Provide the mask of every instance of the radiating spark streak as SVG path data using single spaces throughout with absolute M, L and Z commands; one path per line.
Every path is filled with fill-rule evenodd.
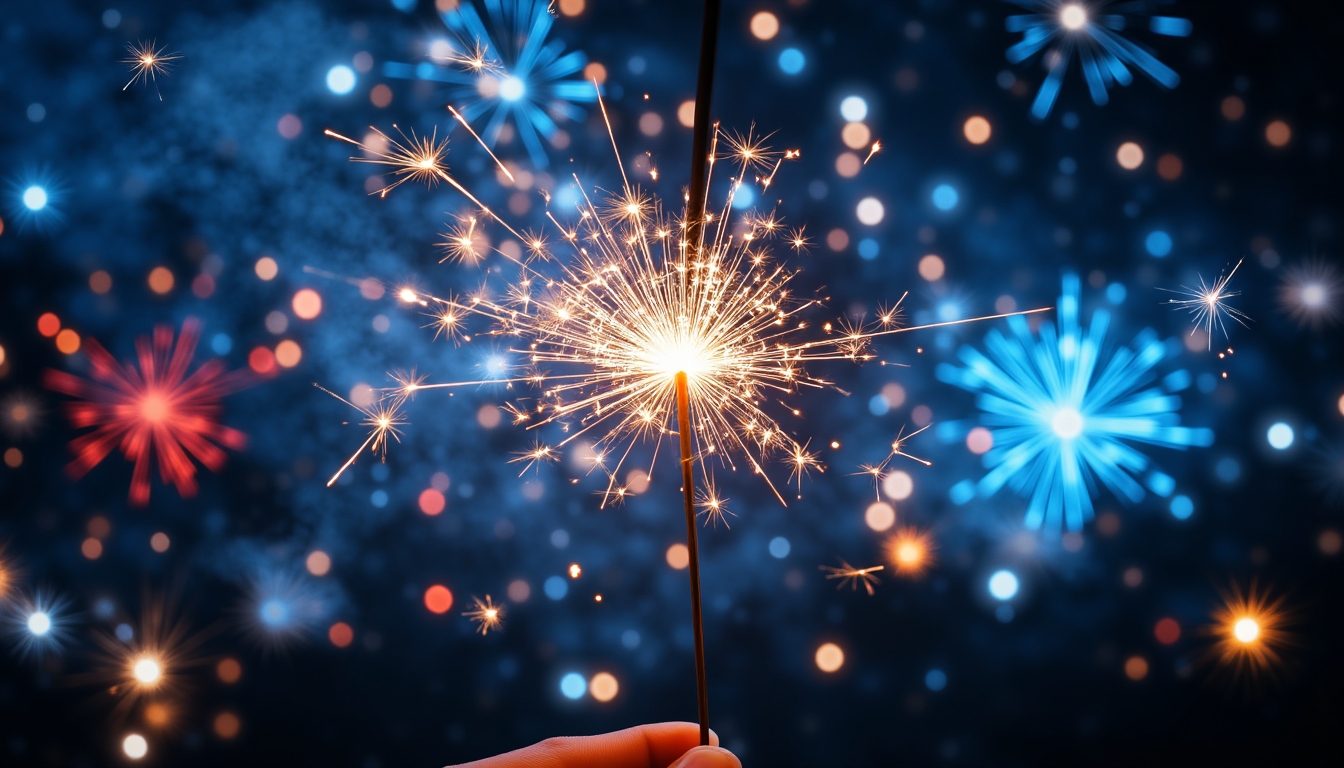
M 880 141 L 875 141 L 872 146 L 869 153 L 862 163 L 864 166 L 882 149 Z
M 925 466 L 931 466 L 932 462 L 917 457 L 904 451 L 907 442 L 933 425 L 929 424 L 905 436 L 903 425 L 891 443 L 889 452 L 885 458 L 876 464 L 860 464 L 860 472 L 855 474 L 870 475 L 874 482 L 875 497 L 880 501 L 880 489 L 883 481 L 887 476 L 886 470 L 892 461 L 898 456 L 912 460 Z
M 826 573 L 827 580 L 838 579 L 837 591 L 847 585 L 856 591 L 861 583 L 870 597 L 874 594 L 874 586 L 880 582 L 875 572 L 884 570 L 884 566 L 880 565 L 863 568 L 855 568 L 841 558 L 841 566 L 837 567 L 822 565 L 819 569 Z
M 452 105 L 448 105 L 447 109 L 453 116 L 473 137 L 477 142 L 487 153 L 496 164 L 499 169 L 509 178 L 510 182 L 514 182 L 515 178 L 509 169 L 505 166 L 485 143 L 467 121 Z
M 505 611 L 505 604 L 494 605 L 489 594 L 483 601 L 473 596 L 474 607 L 464 612 L 464 616 L 478 624 L 477 630 L 483 635 L 487 634 L 490 629 L 497 629 L 501 626 Z
M 1216 327 L 1227 338 L 1225 319 L 1230 318 L 1247 328 L 1248 316 L 1224 303 L 1229 299 L 1240 295 L 1240 291 L 1228 291 L 1228 285 L 1242 263 L 1240 259 L 1229 273 L 1222 275 L 1210 285 L 1206 285 L 1201 276 L 1198 289 L 1186 286 L 1171 292 L 1190 297 L 1185 299 L 1169 299 L 1166 303 L 1174 305 L 1174 309 L 1184 309 L 1194 316 L 1191 337 L 1203 326 L 1206 335 L 1207 349 L 1211 350 L 1213 331 Z
M 362 407 L 319 385 L 313 384 L 319 389 L 364 414 L 365 418 L 361 425 L 370 427 L 371 431 L 365 441 L 335 473 L 327 483 L 330 488 L 367 448 L 385 460 L 389 436 L 400 443 L 401 432 L 398 427 L 405 425 L 406 421 L 399 410 L 410 393 L 400 388 L 398 394 L 384 400 L 371 408 Z M 417 384 L 412 391 L 428 387 Z
M 163 100 L 157 85 L 157 76 L 167 76 L 171 71 L 174 61 L 183 58 L 179 53 L 165 53 L 166 46 L 157 46 L 154 40 L 148 42 L 128 43 L 127 48 L 128 58 L 122 60 L 122 63 L 130 64 L 133 75 L 123 88 L 123 92 L 136 82 L 152 82 L 161 101 Z
M 936 548 L 931 533 L 912 527 L 905 527 L 898 530 L 886 543 L 886 547 L 890 562 L 899 576 L 917 577 L 923 574 L 934 562 L 934 552 Z
M 1211 614 L 1215 623 L 1206 629 L 1217 639 L 1214 649 L 1220 663 L 1230 667 L 1234 675 L 1269 673 L 1281 660 L 1281 653 L 1292 637 L 1283 629 L 1290 619 L 1283 596 L 1271 597 L 1270 592 L 1253 582 L 1245 592 L 1235 583 L 1222 594 L 1223 604 Z

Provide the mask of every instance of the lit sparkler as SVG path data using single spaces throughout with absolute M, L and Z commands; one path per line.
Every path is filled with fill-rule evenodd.
M 484 636 L 490 629 L 497 629 L 501 626 L 505 610 L 504 604 L 494 605 L 489 594 L 483 601 L 473 596 L 474 607 L 464 612 L 464 616 L 478 624 L 477 630 Z
M 1192 337 L 1201 327 L 1204 331 L 1209 349 L 1211 349 L 1213 331 L 1217 328 L 1227 338 L 1226 320 L 1231 318 L 1246 328 L 1249 317 L 1226 303 L 1230 299 L 1240 295 L 1239 291 L 1228 291 L 1228 285 L 1243 261 L 1239 261 L 1226 275 L 1221 275 L 1210 285 L 1206 285 L 1201 276 L 1198 288 L 1183 286 L 1178 291 L 1171 291 L 1186 297 L 1181 299 L 1170 299 L 1166 303 L 1174 305 L 1173 309 L 1183 309 L 1193 315 Z
M 183 57 L 179 53 L 166 53 L 166 46 L 157 46 L 155 41 L 127 43 L 127 58 L 121 61 L 130 65 L 133 77 L 123 86 L 123 91 L 138 82 L 143 83 L 152 82 L 161 101 L 163 100 L 157 84 L 157 77 L 166 76 L 170 73 L 175 61 Z
M 245 387 L 250 377 L 245 371 L 228 372 L 221 361 L 210 360 L 191 373 L 190 368 L 201 327 L 199 321 L 188 317 L 175 344 L 173 329 L 165 324 L 155 328 L 152 340 L 142 337 L 136 341 L 138 364 L 120 364 L 92 338 L 86 339 L 82 348 L 90 364 L 90 381 L 57 370 L 47 371 L 44 380 L 46 387 L 78 399 L 65 407 L 75 429 L 93 428 L 70 443 L 75 457 L 67 469 L 75 479 L 84 475 L 117 448 L 134 464 L 129 498 L 133 505 L 146 506 L 150 496 L 150 464 L 156 460 L 162 480 L 175 486 L 182 497 L 193 496 L 197 489 L 195 460 L 214 472 L 226 461 L 225 447 L 240 451 L 247 443 L 243 433 L 218 424 L 221 397 Z
M 890 449 L 886 457 L 876 464 L 860 464 L 860 474 L 868 475 L 873 479 L 876 499 L 880 500 L 880 487 L 888 475 L 887 470 L 891 462 L 897 457 L 903 457 L 926 466 L 931 466 L 931 462 L 917 457 L 905 451 L 905 447 L 907 442 L 933 425 L 929 424 L 907 435 L 904 432 L 904 425 L 890 444 Z
M 855 568 L 841 558 L 839 567 L 820 565 L 821 570 L 826 573 L 827 580 L 835 579 L 840 581 L 836 589 L 841 589 L 848 584 L 855 591 L 861 583 L 870 597 L 875 593 L 874 586 L 880 582 L 875 572 L 884 570 L 884 566 L 879 565 L 863 568 Z

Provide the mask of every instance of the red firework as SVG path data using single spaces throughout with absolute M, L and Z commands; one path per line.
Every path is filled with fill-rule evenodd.
M 246 371 L 229 372 L 219 360 L 212 360 L 188 373 L 200 334 L 200 322 L 188 317 L 174 346 L 174 330 L 168 325 L 156 326 L 152 339 L 143 336 L 136 341 L 139 369 L 132 363 L 120 364 L 92 338 L 85 339 L 83 350 L 90 363 L 91 380 L 49 369 L 45 377 L 46 387 L 79 399 L 66 405 L 66 411 L 74 427 L 94 429 L 70 442 L 75 459 L 66 467 L 70 475 L 78 480 L 117 448 L 134 464 L 129 496 L 132 505 L 147 506 L 150 494 L 150 463 L 154 454 L 162 480 L 175 486 L 183 498 L 193 496 L 197 490 L 195 459 L 208 469 L 217 471 L 225 462 L 224 447 L 240 450 L 246 443 L 245 434 L 219 424 L 220 398 L 247 385 Z

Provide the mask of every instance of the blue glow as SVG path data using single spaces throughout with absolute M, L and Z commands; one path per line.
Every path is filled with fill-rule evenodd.
M 939 322 L 949 322 L 961 319 L 961 309 L 957 303 L 952 301 L 946 301 L 939 304 L 936 311 Z
M 856 95 L 851 95 L 842 100 L 840 104 L 840 112 L 843 118 L 849 122 L 858 122 L 864 120 L 868 113 L 868 107 L 867 103 L 863 98 Z
M 1032 13 L 1010 16 L 1005 20 L 1008 32 L 1022 33 L 1022 39 L 1007 50 L 1007 59 L 1014 64 L 1026 62 L 1048 49 L 1044 59 L 1051 64 L 1031 108 L 1031 114 L 1039 120 L 1048 116 L 1060 92 L 1063 78 L 1076 52 L 1091 98 L 1099 107 L 1109 101 L 1108 90 L 1117 85 L 1126 86 L 1133 82 L 1132 68 L 1140 71 L 1162 87 L 1173 88 L 1180 82 L 1179 75 L 1156 58 L 1147 47 L 1135 43 L 1118 34 L 1119 30 L 1142 29 L 1144 25 L 1138 19 L 1130 20 L 1125 16 L 1143 16 L 1144 4 L 1132 4 L 1107 8 L 1104 14 L 1089 19 L 1090 10 L 1083 10 L 1081 19 L 1062 13 L 1060 0 L 1013 0 Z M 1192 27 L 1187 19 L 1156 16 L 1149 19 L 1148 30 L 1159 35 L 1184 37 L 1189 35 Z
M 568 589 L 568 583 L 562 576 L 551 576 L 544 581 L 543 590 L 549 599 L 557 601 L 562 599 L 567 595 Z
M 744 184 L 737 187 L 733 192 L 732 207 L 738 210 L 743 210 L 751 207 L 756 201 L 756 193 L 751 187 Z
M 857 250 L 860 257 L 866 260 L 873 260 L 880 254 L 880 245 L 874 238 L 864 238 L 858 243 Z
M 791 550 L 791 545 L 787 538 L 779 536 L 769 540 L 768 549 L 770 554 L 777 559 L 782 559 L 788 556 Z
M 214 335 L 211 339 L 210 345 L 213 352 L 217 355 L 225 355 L 229 353 L 233 347 L 233 343 L 229 335 L 221 332 Z
M 356 85 L 356 75 L 350 67 L 343 65 L 336 65 L 329 70 L 326 76 L 326 85 L 331 92 L 337 95 L 344 95 L 350 93 Z
M 1189 518 L 1193 513 L 1194 509 L 1194 505 L 1191 499 L 1184 495 L 1177 495 L 1171 499 L 1169 508 L 1172 515 L 1179 520 L 1184 520 Z
M 877 416 L 885 415 L 890 409 L 889 404 L 884 396 L 878 394 L 870 398 L 868 402 L 868 409 L 872 415 Z
M 1022 316 L 1008 318 L 1008 334 L 994 328 L 984 338 L 988 355 L 964 345 L 958 355 L 965 368 L 942 363 L 937 370 L 939 379 L 976 393 L 983 424 L 991 429 L 994 447 L 983 457 L 988 472 L 975 486 L 976 494 L 987 499 L 1006 486 L 1030 499 L 1024 521 L 1029 528 L 1079 531 L 1093 515 L 1092 494 L 1099 484 L 1124 501 L 1136 503 L 1146 494 L 1138 479 L 1150 468 L 1150 459 L 1132 445 L 1137 443 L 1176 449 L 1212 445 L 1212 431 L 1179 426 L 1180 398 L 1153 385 L 1157 366 L 1173 352 L 1150 330 L 1143 330 L 1128 346 L 1106 340 L 1111 320 L 1108 310 L 1096 309 L 1087 328 L 1080 325 L 1079 277 L 1068 273 L 1064 279 L 1054 325 L 1043 323 L 1035 334 Z M 1155 470 L 1149 474 L 1148 488 L 1159 495 L 1169 495 L 1175 482 Z
M 947 676 L 942 670 L 934 668 L 928 671 L 924 678 L 925 685 L 931 691 L 938 692 L 944 689 L 947 684 Z
M 959 201 L 959 195 L 956 189 L 948 184 L 941 184 L 934 189 L 932 195 L 932 201 L 935 207 L 943 211 L 950 211 L 956 207 Z
M 117 638 L 123 642 L 129 643 L 134 637 L 134 630 L 128 623 L 121 623 L 116 626 L 114 633 Z
M 963 480 L 953 485 L 949 492 L 949 496 L 952 501 L 960 506 L 970 502 L 976 496 L 976 491 L 975 484 L 968 480 Z
M 1123 284 L 1116 282 L 1110 284 L 1106 289 L 1105 294 L 1108 301 L 1115 305 L 1123 304 L 1127 297 L 1127 290 Z
M 48 203 L 48 194 L 44 187 L 33 185 L 26 188 L 22 193 L 22 201 L 27 208 L 31 211 L 39 211 L 46 207 Z
M 389 499 L 387 492 L 380 489 L 372 492 L 370 499 L 371 502 L 374 507 L 381 508 L 385 507 Z
M 1145 247 L 1149 254 L 1159 258 L 1167 256 L 1171 253 L 1173 246 L 1173 241 L 1169 234 L 1161 230 L 1155 230 L 1149 233 L 1145 239 Z
M 1217 462 L 1215 466 L 1215 476 L 1221 481 L 1229 484 L 1235 482 L 1240 478 L 1241 472 L 1241 468 L 1239 463 L 1235 458 L 1229 457 L 1224 457 Z
M 562 677 L 559 685 L 561 693 L 567 698 L 573 700 L 577 700 L 583 697 L 587 689 L 587 682 L 583 675 L 576 672 L 570 672 Z
M 995 611 L 995 615 L 998 620 L 1003 623 L 1009 623 L 1015 616 L 1015 612 L 1011 605 L 1004 604 L 997 607 Z
M 779 54 L 778 65 L 785 74 L 792 75 L 797 75 L 804 69 L 806 62 L 804 54 L 799 50 L 795 48 L 787 48 Z
M 1276 422 L 1267 430 L 1267 440 L 1270 446 L 1277 450 L 1285 450 L 1292 446 L 1295 438 L 1293 427 L 1283 422 Z
M 638 647 L 641 641 L 640 632 L 630 629 L 624 631 L 621 636 L 621 642 L 624 648 L 632 650 Z
M 417 0 L 391 0 L 391 5 L 402 12 L 409 13 L 414 10 L 417 4 Z
M 52 629 L 52 621 L 50 616 L 46 612 L 38 610 L 31 613 L 28 617 L 26 623 L 29 632 L 36 636 L 41 637 L 46 635 Z
M 1007 601 L 1013 598 L 1019 591 L 1019 579 L 1011 570 L 1002 569 L 993 573 L 988 581 L 988 589 L 991 596 L 1000 601 Z
M 490 74 L 485 75 L 465 69 L 454 62 L 385 63 L 382 72 L 389 77 L 428 80 L 447 84 L 446 101 L 454 104 L 488 144 L 494 145 L 506 123 L 512 123 L 533 164 L 538 168 L 549 167 L 549 158 L 543 141 L 555 138 L 560 130 L 556 120 L 581 121 L 587 113 L 576 105 L 596 102 L 597 88 L 579 74 L 589 61 L 583 51 L 566 51 L 563 40 L 549 38 L 555 19 L 550 13 L 548 0 L 514 0 L 510 2 L 486 2 L 482 11 L 475 2 L 454 3 L 438 14 L 455 39 L 451 44 L 458 52 L 475 50 L 478 46 L 486 50 Z M 498 87 L 492 90 L 479 88 L 482 76 L 498 78 Z M 395 0 L 413 5 L 413 0 Z
M 290 606 L 279 598 L 270 598 L 262 602 L 258 610 L 259 619 L 268 627 L 277 628 L 285 626 L 289 621 L 291 613 Z
M 501 98 L 507 101 L 512 102 L 519 100 L 526 94 L 526 83 L 520 78 L 516 76 L 509 76 L 502 81 L 499 88 L 499 94 Z

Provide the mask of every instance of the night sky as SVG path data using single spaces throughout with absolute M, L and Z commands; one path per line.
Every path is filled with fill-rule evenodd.
M 637 443 L 613 480 L 630 498 L 608 504 L 587 434 L 520 476 L 519 453 L 571 437 L 577 425 L 514 426 L 504 406 L 527 396 L 525 342 L 469 317 L 454 340 L 401 296 L 500 295 L 519 280 L 517 239 L 450 184 L 411 180 L 380 196 L 398 177 L 325 129 L 361 142 L 447 135 L 447 173 L 518 232 L 541 232 L 564 264 L 563 233 L 588 194 L 598 207 L 628 177 L 678 215 L 689 178 L 700 3 L 640 0 L 476 0 L 391 0 L 9 4 L 0 28 L 0 765 L 443 765 L 484 757 L 541 740 L 697 716 L 676 436 Z M 871 360 L 809 363 L 807 372 L 833 386 L 760 394 L 761 407 L 821 463 L 799 486 L 780 455 L 764 466 L 779 495 L 743 461 L 713 467 L 731 516 L 699 531 L 712 728 L 745 765 L 1344 764 L 1344 553 L 1343 137 L 1344 7 L 1330 2 L 730 0 L 725 3 L 711 116 L 724 128 L 790 151 L 766 190 L 751 174 L 725 209 L 734 164 L 724 141 L 708 198 L 742 232 L 771 212 L 809 245 L 767 238 L 762 247 L 790 271 L 812 328 L 870 327 L 897 301 L 912 327 L 1041 308 L 1045 313 L 946 325 L 873 339 Z M 334 484 L 326 483 L 365 440 L 393 376 L 471 384 L 413 397 L 382 462 L 367 446 Z M 151 42 L 170 70 L 134 83 L 126 46 Z M 871 590 L 826 578 L 841 563 L 881 569 Z M 488 596 L 506 612 L 486 634 L 465 612 Z M 458 108 L 515 177 L 510 181 L 444 107 Z M 472 259 L 444 258 L 473 215 Z M 1037 99 L 1053 64 L 1066 67 L 1057 99 Z M 1026 58 L 1004 53 L 1036 33 L 1054 36 Z M 613 131 L 609 136 L 590 81 L 599 81 Z M 180 439 L 195 449 L 160 469 Z M 479 42 L 489 65 L 464 61 Z

